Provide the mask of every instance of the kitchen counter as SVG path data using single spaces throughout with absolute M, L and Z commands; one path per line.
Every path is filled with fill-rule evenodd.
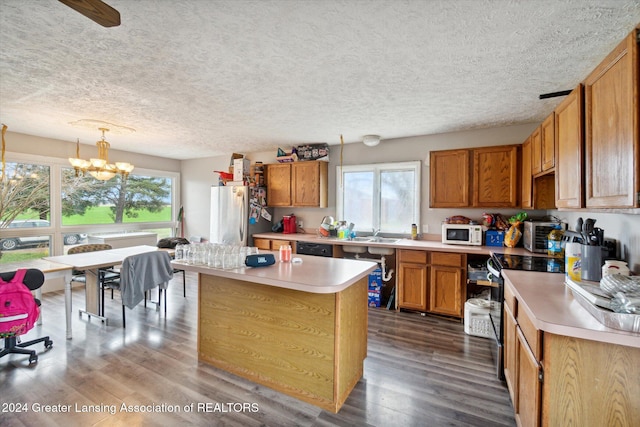
M 519 309 L 524 309 L 532 320 L 536 328 L 542 331 L 559 335 L 607 343 L 640 348 L 640 333 L 629 332 L 606 327 L 594 317 L 574 299 L 570 289 L 564 285 L 564 275 L 555 273 L 543 273 L 513 270 L 501 270 L 506 281 L 512 288 L 519 303 Z
M 407 249 L 431 251 L 476 254 L 490 256 L 491 253 L 505 253 L 523 255 L 531 255 L 533 254 L 523 248 L 514 248 L 491 246 L 483 246 L 461 245 L 444 244 L 439 241 L 429 240 L 413 240 L 404 238 L 392 243 L 366 242 L 359 242 L 335 238 L 321 237 L 315 234 L 305 233 L 295 233 L 291 234 L 275 233 L 261 233 L 252 235 L 255 238 L 260 238 L 276 240 L 286 240 L 345 246 L 369 246 L 386 247 L 398 249 Z
M 367 326 L 368 274 L 378 266 L 373 262 L 297 255 L 303 263 L 278 263 L 264 267 L 224 270 L 172 261 L 174 267 L 199 273 L 198 284 L 198 356 L 199 360 L 330 411 L 337 412 L 363 374 L 363 363 L 367 353 Z

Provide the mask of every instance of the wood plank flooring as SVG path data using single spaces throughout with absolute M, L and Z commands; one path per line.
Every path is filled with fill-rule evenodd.
M 513 411 L 506 388 L 495 376 L 490 351 L 491 340 L 465 335 L 462 323 L 418 314 L 369 308 L 368 352 L 363 376 L 338 414 L 334 414 L 199 362 L 196 355 L 197 303 L 197 275 L 187 273 L 187 298 L 182 297 L 182 275 L 176 276 L 169 287 L 167 315 L 156 311 L 153 305 L 127 310 L 127 328 L 123 330 L 118 293 L 113 301 L 107 298 L 105 309 L 110 319 L 108 327 L 96 320 L 78 316 L 78 309 L 84 307 L 84 289 L 75 289 L 73 293 L 73 340 L 65 340 L 64 297 L 62 292 L 44 294 L 42 307 L 45 324 L 35 327 L 23 340 L 48 334 L 54 342 L 53 348 L 45 352 L 42 343 L 34 346 L 39 355 L 39 363 L 29 368 L 28 356 L 10 355 L 0 359 L 0 426 L 173 426 L 183 423 L 199 426 L 515 426 Z

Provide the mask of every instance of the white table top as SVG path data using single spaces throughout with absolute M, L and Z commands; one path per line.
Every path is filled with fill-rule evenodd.
M 159 250 L 156 246 L 141 245 L 137 246 L 99 251 L 89 252 L 67 255 L 47 257 L 43 258 L 44 260 L 67 265 L 75 268 L 81 270 L 100 268 L 120 264 L 127 256 Z
M 31 259 L 33 260 L 18 261 L 0 264 L 0 272 L 6 272 L 15 271 L 19 269 L 26 269 L 33 268 L 38 269 L 45 273 L 63 272 L 67 270 L 71 270 L 72 267 L 68 265 L 50 261 L 45 259 Z
M 208 275 L 228 278 L 272 286 L 320 294 L 341 292 L 376 269 L 379 264 L 367 261 L 299 255 L 297 253 L 294 257 L 302 259 L 303 263 L 281 263 L 277 261 L 274 265 L 254 268 L 246 267 L 226 270 L 200 265 L 189 265 L 181 261 L 172 261 L 172 265 L 176 268 Z M 278 260 L 277 254 L 273 253 Z M 260 253 L 267 253 L 265 250 Z

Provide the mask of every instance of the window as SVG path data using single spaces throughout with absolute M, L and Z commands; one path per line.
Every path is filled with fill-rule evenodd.
M 141 231 L 156 233 L 158 238 L 169 237 L 177 233 L 175 220 L 179 198 L 179 173 L 139 169 L 124 182 L 117 176 L 108 181 L 98 181 L 91 177 L 77 177 L 64 159 L 46 158 L 39 156 L 13 153 L 10 157 L 15 163 L 7 162 L 0 192 L 0 263 L 4 263 L 61 254 L 73 245 L 87 243 L 92 235 Z
M 355 231 L 369 233 L 376 229 L 383 233 L 396 234 L 409 234 L 411 230 L 411 224 L 419 222 L 420 214 L 420 162 L 404 162 L 400 163 L 391 163 L 337 167 L 336 195 L 337 213 L 338 218 L 355 223 Z

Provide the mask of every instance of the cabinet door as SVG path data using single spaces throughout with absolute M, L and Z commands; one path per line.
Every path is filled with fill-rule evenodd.
M 582 208 L 584 203 L 583 178 L 583 119 L 584 115 L 583 98 L 583 86 L 580 84 L 562 101 L 555 111 L 556 159 L 555 184 L 556 188 L 556 208 Z
M 430 153 L 430 207 L 434 208 L 455 207 L 468 207 L 470 203 L 469 191 L 470 185 L 470 171 L 469 150 L 446 150 L 442 151 L 434 151 Z
M 432 266 L 430 275 L 429 311 L 435 313 L 460 317 L 462 316 L 462 271 L 460 268 L 441 266 Z
M 542 170 L 542 138 L 541 127 L 537 127 L 531 135 L 532 151 L 532 163 L 531 170 L 533 175 L 539 174 Z
M 290 241 L 284 240 L 280 240 L 276 239 L 271 241 L 271 250 L 276 251 L 278 251 L 282 245 L 291 245 L 293 248 L 292 242 Z
M 521 207 L 525 209 L 529 209 L 533 208 L 533 202 L 532 198 L 533 190 L 532 172 L 531 165 L 532 160 L 531 137 L 530 137 L 522 144 L 522 168 L 521 175 L 522 173 Z
M 422 311 L 427 311 L 427 266 L 424 264 L 418 264 L 401 262 L 399 265 L 398 282 L 398 307 Z
M 307 161 L 305 162 L 297 162 L 292 164 L 291 176 L 292 180 L 292 200 L 293 206 L 310 207 L 327 207 L 327 197 L 328 183 L 327 178 L 328 166 L 327 162 L 315 161 Z
M 555 121 L 553 113 L 544 120 L 541 126 L 541 166 L 542 172 L 547 172 L 551 170 L 555 167 Z
M 541 370 L 541 366 L 534 356 L 519 328 L 518 327 L 516 336 L 518 344 L 517 362 L 518 368 L 517 386 L 515 412 L 516 421 L 518 426 L 525 427 L 537 427 L 540 425 L 541 413 L 541 384 L 539 381 L 539 374 Z
M 473 187 L 473 207 L 518 207 L 519 175 L 519 145 L 514 145 L 481 148 L 473 149 L 474 164 Z
M 292 206 L 291 193 L 291 164 L 268 164 L 266 169 L 267 171 L 267 202 L 268 206 Z
M 638 88 L 639 72 L 636 32 L 635 30 L 585 79 L 585 137 L 586 173 L 585 181 L 586 195 L 586 207 L 631 208 L 640 206 L 638 193 L 640 189 L 640 160 Z
M 518 344 L 516 336 L 516 321 L 514 315 L 505 303 L 503 316 L 504 336 L 503 348 L 504 354 L 504 371 L 505 379 L 515 411 L 516 413 L 519 409 L 516 407 L 517 399 L 516 393 L 517 391 L 517 366 L 516 359 Z

